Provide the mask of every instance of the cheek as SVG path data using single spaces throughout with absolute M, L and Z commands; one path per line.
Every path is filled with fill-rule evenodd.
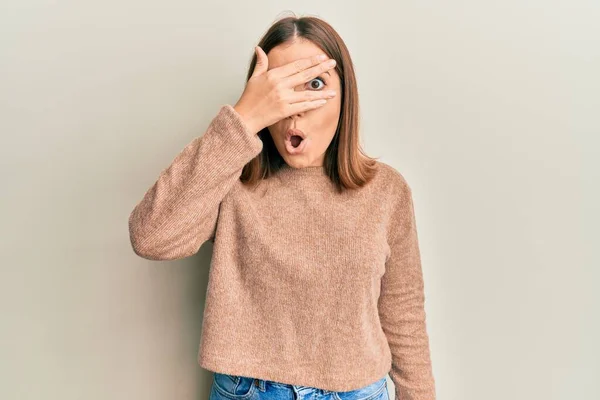
M 316 134 L 313 138 L 319 142 L 319 147 L 326 148 L 330 143 L 335 133 L 338 124 L 340 113 L 340 106 L 339 102 L 332 101 L 316 110 L 311 118 L 314 122 L 310 125 L 313 126 Z
M 319 112 L 318 117 L 320 125 L 325 129 L 329 130 L 333 126 L 333 130 L 337 125 L 339 119 L 341 106 L 339 98 L 335 98 L 331 99 L 323 106 L 317 110 Z
M 279 136 L 283 131 L 286 127 L 285 120 L 281 120 L 267 127 L 270 134 L 272 135 L 274 134 Z

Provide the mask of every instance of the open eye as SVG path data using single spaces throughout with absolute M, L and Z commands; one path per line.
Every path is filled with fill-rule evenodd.
M 308 82 L 309 85 L 311 89 L 317 89 L 317 90 L 322 88 L 325 84 L 323 79 L 318 77 L 317 77 Z M 317 83 L 317 87 L 314 86 L 316 85 L 312 83 L 315 82 L 321 82 L 323 86 L 321 86 L 319 87 Z

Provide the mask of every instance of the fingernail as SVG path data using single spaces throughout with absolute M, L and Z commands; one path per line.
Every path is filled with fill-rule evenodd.
M 336 95 L 336 91 L 334 90 L 329 90 L 331 91 L 327 91 L 326 94 L 326 95 L 330 96 L 334 96 Z
M 318 56 L 318 60 L 323 61 L 324 61 L 329 57 L 325 54 L 321 54 Z
M 332 67 L 336 65 L 336 61 L 337 60 L 333 59 L 331 60 L 326 64 L 331 67 Z

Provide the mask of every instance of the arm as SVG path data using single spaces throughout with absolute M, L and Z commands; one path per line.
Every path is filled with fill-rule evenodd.
M 386 270 L 381 283 L 381 292 L 378 304 L 381 323 L 392 353 L 392 368 L 389 375 L 395 385 L 396 400 L 434 400 L 436 396 L 429 349 L 429 340 L 426 328 L 426 317 L 424 307 L 424 286 L 411 188 L 404 181 L 401 190 L 396 196 L 388 230 L 391 252 L 386 264 Z
M 131 244 L 135 253 L 144 258 L 154 260 L 170 260 L 184 258 L 195 254 L 203 243 L 214 237 L 220 203 L 239 178 L 244 166 L 262 151 L 263 143 L 256 133 L 250 130 L 242 118 L 232 106 L 224 104 L 203 135 L 195 138 L 179 153 L 168 167 L 162 171 L 156 182 L 150 187 L 131 213 L 128 221 Z

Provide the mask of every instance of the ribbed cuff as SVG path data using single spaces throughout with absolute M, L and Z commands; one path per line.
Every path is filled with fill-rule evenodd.
M 243 154 L 248 154 L 252 158 L 260 153 L 263 148 L 263 143 L 258 134 L 250 131 L 239 113 L 230 104 L 226 104 L 221 107 L 214 121 L 213 121 L 215 129 L 225 134 L 230 135 L 228 139 L 235 141 L 232 144 L 235 149 Z

